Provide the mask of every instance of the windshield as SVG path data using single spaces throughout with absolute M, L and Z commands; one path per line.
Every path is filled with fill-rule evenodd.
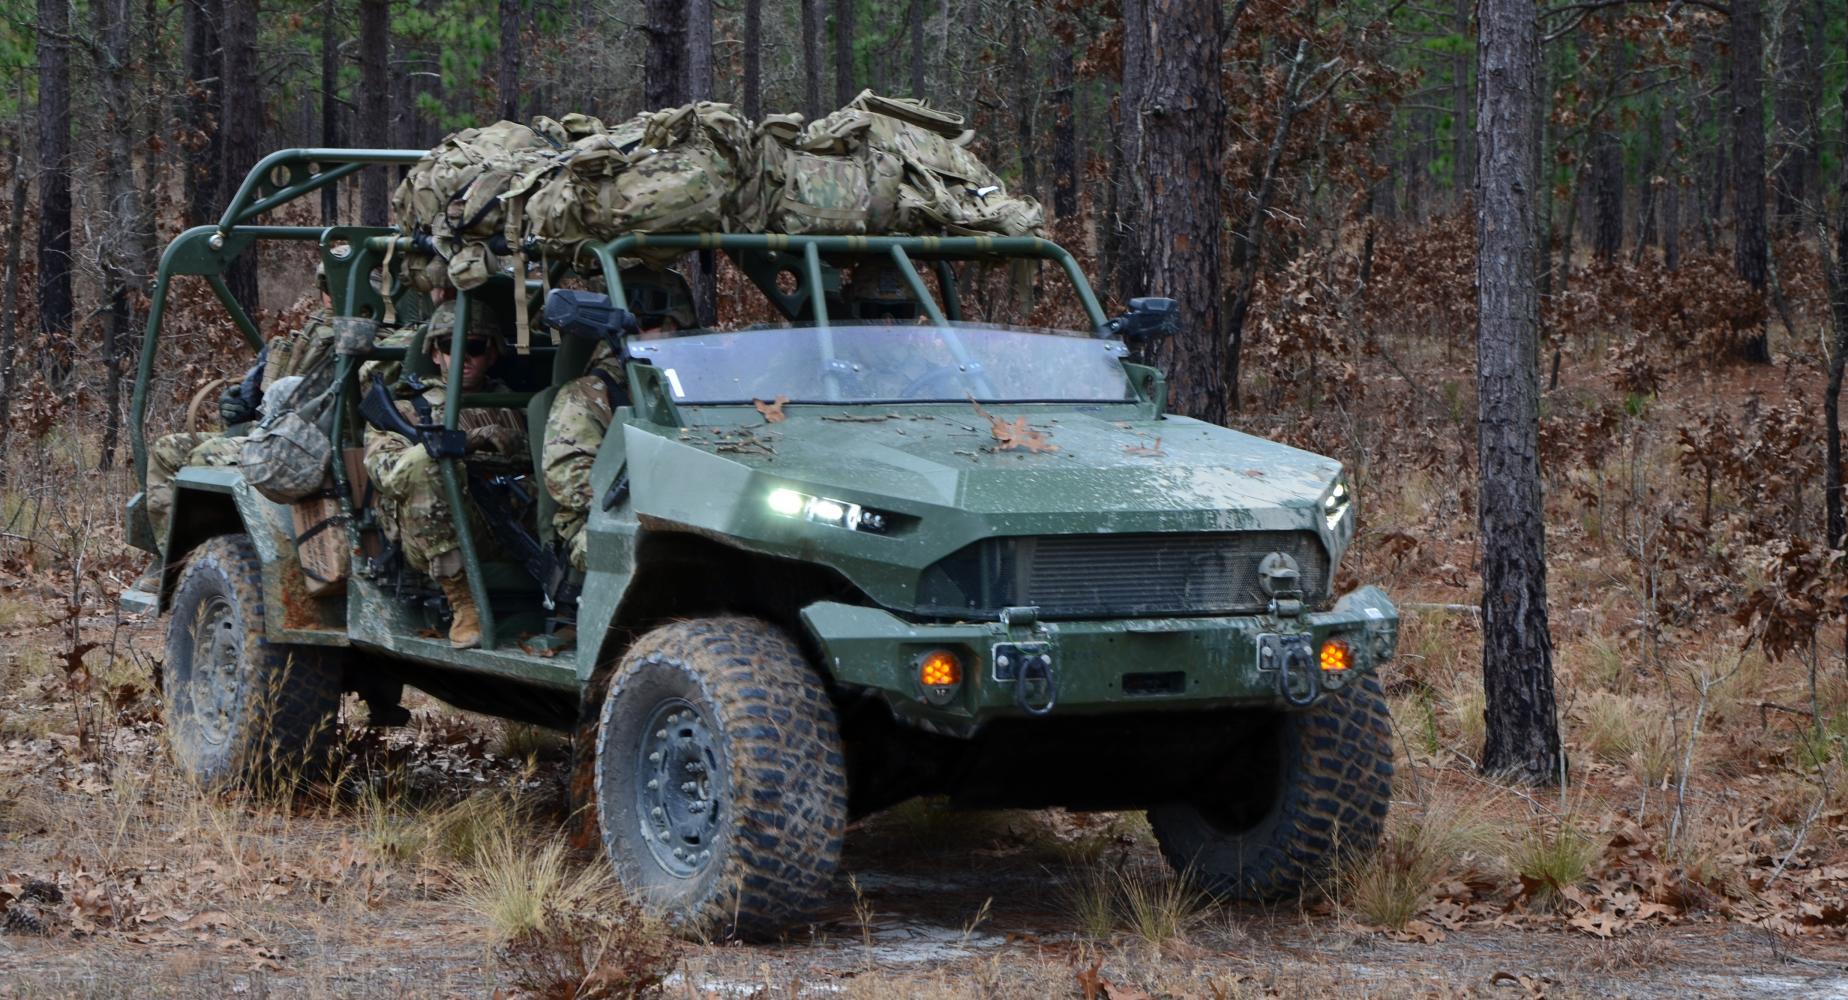
M 1122 402 L 1136 399 L 1121 361 L 1126 349 L 1117 341 L 979 325 L 952 324 L 797 327 L 726 332 L 701 332 L 664 339 L 630 338 L 630 356 L 660 368 L 678 403 L 742 403 L 785 396 L 796 403 L 953 402 Z

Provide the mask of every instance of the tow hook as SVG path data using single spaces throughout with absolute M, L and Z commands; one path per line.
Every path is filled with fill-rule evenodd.
M 999 682 L 1012 682 L 1014 686 L 1013 698 L 1015 705 L 1028 715 L 1039 717 L 1047 715 L 1055 708 L 1057 697 L 1057 682 L 1051 644 L 1045 642 L 998 643 L 993 647 L 994 679 Z M 1036 690 L 1029 694 L 1030 685 Z
M 1276 670 L 1279 695 L 1292 707 L 1306 707 L 1314 703 L 1321 695 L 1321 679 L 1309 636 L 1265 634 L 1259 637 L 1259 665 L 1261 670 Z

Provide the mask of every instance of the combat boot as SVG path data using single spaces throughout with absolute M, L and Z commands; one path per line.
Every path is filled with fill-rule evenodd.
M 448 635 L 452 647 L 459 649 L 473 648 L 479 646 L 481 639 L 481 629 L 479 615 L 465 573 L 439 579 L 452 611 L 452 621 Z

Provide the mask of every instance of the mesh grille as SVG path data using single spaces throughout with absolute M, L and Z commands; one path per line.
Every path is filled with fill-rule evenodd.
M 1280 551 L 1292 557 L 1300 568 L 1302 593 L 1313 602 L 1327 592 L 1329 570 L 1327 553 L 1318 536 L 1308 532 L 1247 532 L 1218 535 L 1096 535 L 1050 536 L 1019 540 L 1023 604 L 1038 606 L 1042 614 L 1059 616 L 1234 612 L 1262 609 L 1270 601 L 1259 585 L 1258 566 L 1267 554 Z

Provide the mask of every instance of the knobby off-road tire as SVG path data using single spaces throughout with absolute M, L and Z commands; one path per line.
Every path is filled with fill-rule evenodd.
M 1282 713 L 1276 728 L 1276 743 L 1261 760 L 1226 760 L 1213 787 L 1200 789 L 1193 801 L 1152 808 L 1147 815 L 1165 858 L 1175 870 L 1187 872 L 1208 892 L 1256 902 L 1295 896 L 1329 874 L 1339 859 L 1365 856 L 1378 845 L 1388 811 L 1393 770 L 1390 715 L 1377 678 L 1369 675 L 1305 713 Z
M 213 537 L 193 552 L 176 590 L 168 627 L 163 682 L 167 738 L 174 758 L 183 772 L 205 787 L 283 787 L 316 774 L 328 762 L 335 739 L 341 688 L 337 662 L 323 649 L 270 642 L 266 637 L 260 560 L 246 534 Z
M 727 617 L 671 623 L 647 633 L 625 655 L 611 678 L 596 730 L 595 801 L 603 843 L 622 883 L 692 935 L 766 940 L 809 917 L 824 902 L 837 867 L 847 818 L 847 789 L 838 724 L 822 678 L 783 631 L 758 619 Z

